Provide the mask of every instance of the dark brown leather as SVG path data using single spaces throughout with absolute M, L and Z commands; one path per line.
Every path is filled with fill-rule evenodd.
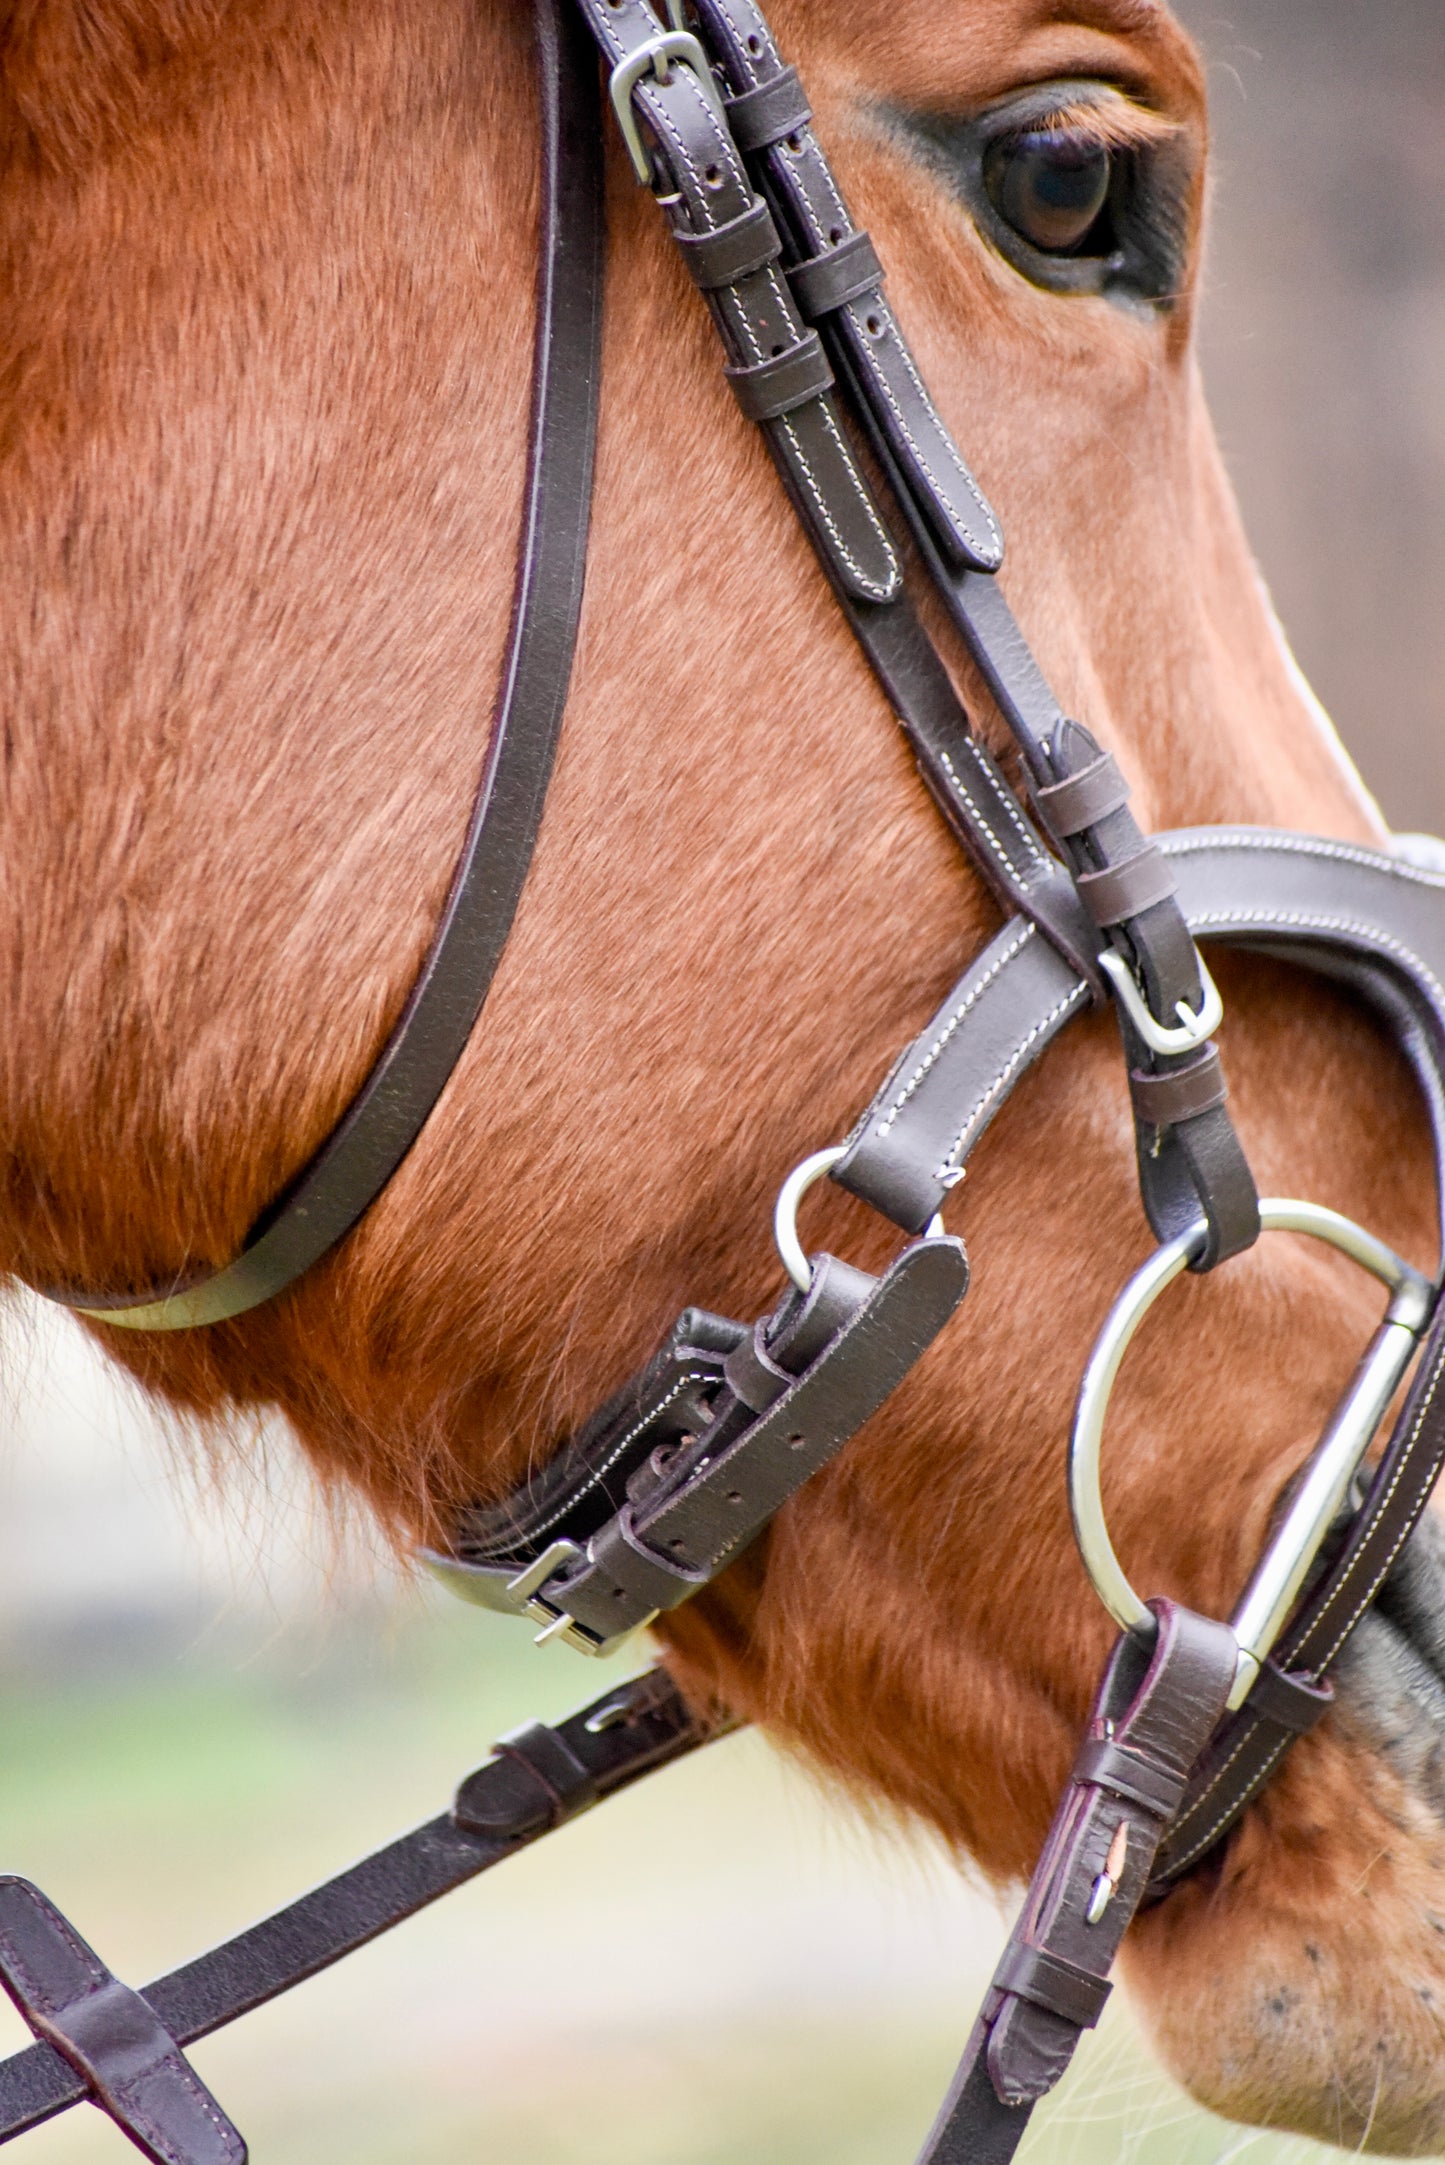
M 565 1817 L 619 1792 L 648 1773 L 688 1754 L 732 1726 L 723 1715 L 702 1720 L 690 1710 L 664 1671 L 654 1670 L 610 1689 L 555 1728 L 536 1724 L 512 1735 L 492 1760 L 460 1784 L 454 1809 L 429 1821 L 215 1949 L 129 1996 L 137 2034 L 191 2044 L 322 1970 L 418 1910 L 531 1843 Z M 0 2062 L 0 2142 L 5 2142 L 93 2094 L 75 2046 L 70 2060 L 46 2040 Z M 163 2165 L 242 2165 L 244 2145 L 218 2113 L 214 2148 L 151 2150 Z M 61 1919 L 77 1974 L 109 1975 Z M 0 1947 L 16 1924 L 5 1882 L 0 1882 Z M 98 2098 L 136 2141 L 139 2133 L 113 2108 L 127 2099 Z M 143 2113 L 154 2096 L 144 2076 L 120 2078 L 141 2089 Z M 239 2146 L 226 2148 L 220 2128 Z
M 1122 861 L 1077 876 L 1079 893 L 1096 924 L 1105 929 L 1125 923 L 1173 897 L 1175 885 L 1167 864 L 1153 844 L 1148 842 Z
M 186 2060 L 178 2042 L 147 1999 L 118 1981 L 49 1901 L 30 1882 L 8 1875 L 0 1878 L 0 1981 L 36 2034 L 80 2081 L 82 2095 L 89 2095 L 155 2165 L 246 2165 L 246 2144 Z
M 781 255 L 781 242 L 768 207 L 760 198 L 736 218 L 710 232 L 696 233 L 679 230 L 674 235 L 692 280 L 701 290 L 710 291 L 729 286 L 776 260 Z
M 234 1263 L 196 1283 L 120 1298 L 65 1292 L 50 1297 L 131 1328 L 185 1329 L 243 1313 L 291 1285 L 348 1232 L 383 1189 L 415 1140 L 467 1042 L 505 946 L 535 844 L 567 694 L 586 563 L 600 366 L 603 247 L 601 137 L 595 58 L 567 0 L 539 0 L 536 11 L 542 118 L 542 223 L 533 365 L 531 434 L 512 625 L 482 778 L 464 845 L 430 950 L 399 1019 L 366 1082 L 334 1133 L 261 1219 Z
M 1202 1052 L 1187 1064 L 1152 1074 L 1132 1070 L 1129 1079 L 1131 1098 L 1136 1119 L 1142 1125 L 1158 1128 L 1174 1127 L 1224 1104 L 1228 1091 L 1216 1046 L 1208 1043 Z
M 735 96 L 727 97 L 727 116 L 737 147 L 745 153 L 757 152 L 785 139 L 809 123 L 813 112 L 794 67 L 783 67 L 767 81 Z
M 996 568 L 1003 556 L 1000 526 L 938 415 L 886 298 L 873 284 L 826 318 L 835 363 L 856 385 L 928 510 L 936 537 L 953 563 Z M 763 14 L 750 0 L 698 0 L 698 21 L 722 64 L 727 79 L 730 117 L 744 119 L 738 147 L 756 160 L 765 190 L 790 238 L 795 261 L 814 259 L 848 241 L 856 231 L 844 196 L 810 125 L 800 91 L 795 89 Z M 765 110 L 770 115 L 766 127 L 753 120 Z
M 707 1425 L 638 1502 L 631 1501 L 590 1537 L 584 1557 L 542 1585 L 539 1600 L 604 1645 L 661 1609 L 673 1608 L 722 1571 L 751 1542 L 787 1500 L 865 1424 L 950 1319 L 967 1289 L 967 1261 L 961 1242 L 945 1237 L 910 1246 L 878 1281 L 831 1257 L 816 1258 L 809 1296 L 790 1295 L 770 1324 L 763 1346 L 768 1359 L 790 1372 L 789 1387 L 760 1411 L 719 1400 Z
M 1032 794 L 1048 832 L 1061 843 L 1085 831 L 1128 803 L 1131 793 L 1129 785 L 1110 752 L 1102 752 L 1099 757 L 1077 772 L 1057 782 L 1035 787 Z
M 833 387 L 833 375 L 817 333 L 809 330 L 791 345 L 761 361 L 745 366 L 728 366 L 724 372 L 740 408 L 748 419 L 758 424 L 777 419 L 811 402 Z
M 883 271 L 869 234 L 859 229 L 835 245 L 789 269 L 787 275 L 804 320 L 814 324 L 847 304 L 877 290 L 882 285 Z
M 1158 1634 L 1151 1649 L 1126 1634 L 1111 1657 L 1087 1733 L 1021 1910 L 950 2092 L 920 2156 L 920 2165 L 1003 2165 L 1022 2141 L 1033 2105 L 1053 2088 L 1069 2064 L 1082 2029 L 1096 2022 L 1109 1992 L 1108 1977 L 1118 1947 L 1146 1886 L 1157 1845 L 1201 1750 L 1218 1720 L 1234 1678 L 1237 1648 L 1229 1628 L 1166 1602 L 1155 1602 Z

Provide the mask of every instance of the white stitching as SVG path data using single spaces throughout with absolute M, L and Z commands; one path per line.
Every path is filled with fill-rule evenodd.
M 880 356 L 882 342 L 874 342 L 859 314 L 861 299 L 847 304 L 847 312 L 857 334 L 857 350 L 886 400 L 919 467 L 940 500 L 956 520 L 968 544 L 977 551 L 985 548 L 953 505 L 910 428 L 903 409 L 885 373 Z M 893 334 L 894 348 L 908 373 L 931 423 L 936 427 L 940 443 L 951 460 L 987 526 L 996 552 L 1001 538 L 996 520 L 931 400 L 890 307 L 879 290 L 870 306 Z
M 1175 1832 L 1187 1824 L 1204 1805 L 1257 1732 L 1251 1729 L 1241 1739 L 1187 1814 L 1176 1823 Z M 1171 1876 L 1181 1871 L 1206 1849 L 1231 1818 L 1235 1808 L 1232 1802 L 1198 1840 L 1182 1857 L 1171 1858 L 1169 1868 Z M 1246 1802 L 1251 1801 L 1269 1775 L 1290 1739 L 1283 1736 L 1273 1748 L 1250 1788 Z
M 1247 831 L 1212 831 L 1206 836 L 1158 837 L 1166 856 L 1179 856 L 1237 847 L 1268 851 L 1282 851 L 1355 863 L 1367 869 L 1382 871 L 1425 886 L 1445 887 L 1445 875 L 1431 872 L 1404 859 L 1321 838 L 1299 836 L 1283 831 L 1270 830 L 1263 832 Z
M 1244 912 L 1217 911 L 1189 917 L 1191 929 L 1198 931 L 1210 925 L 1231 928 L 1254 924 L 1281 931 L 1292 928 L 1353 933 L 1375 948 L 1393 953 L 1415 968 L 1431 990 L 1440 1006 L 1445 1007 L 1445 988 L 1421 956 L 1399 939 L 1365 922 L 1346 916 L 1320 915 L 1296 911 L 1280 913 L 1261 908 Z
M 973 814 L 1006 871 L 1014 873 L 1014 868 L 993 828 L 989 825 L 947 753 L 939 750 L 938 756 L 956 789 Z M 1029 831 L 1005 784 L 999 790 L 999 800 L 1036 866 L 1045 867 L 1049 860 Z M 973 748 L 980 768 L 985 771 L 983 755 Z
M 953 1168 L 963 1152 L 975 1123 L 999 1094 L 1025 1059 L 1033 1043 L 1079 1001 L 1090 999 L 1089 987 L 1081 981 L 1074 986 L 1025 1037 L 1004 1067 L 974 1105 L 954 1141 L 935 1170 L 935 1178 L 942 1179 Z
M 706 1370 L 691 1370 L 683 1374 L 659 1402 L 649 1409 L 615 1445 L 603 1462 L 589 1471 L 587 1480 L 567 1496 L 541 1524 L 529 1527 L 525 1534 L 518 1537 L 529 1545 L 534 1544 L 563 1518 L 587 1495 L 599 1486 L 632 1442 L 691 1384 L 716 1381 L 715 1377 Z
M 811 496 L 840 556 L 868 595 L 879 600 L 888 600 L 895 590 L 895 584 L 886 584 L 870 578 L 858 563 L 841 535 L 796 432 L 789 413 L 778 417 L 807 483 Z M 820 396 L 819 407 L 827 431 L 857 484 L 861 505 L 888 561 L 896 567 L 891 544 L 878 518 L 827 403 Z
M 880 1138 L 889 1132 L 903 1109 L 963 1020 L 988 987 L 1035 934 L 1035 925 L 1029 922 L 966 995 L 950 1015 L 927 1052 L 922 1058 L 875 1131 Z

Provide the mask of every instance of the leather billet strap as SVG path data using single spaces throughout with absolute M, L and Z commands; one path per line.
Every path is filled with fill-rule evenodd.
M 726 1569 L 787 1502 L 875 1413 L 954 1314 L 968 1286 L 968 1264 L 961 1241 L 944 1236 L 917 1241 L 878 1279 L 829 1256 L 814 1257 L 808 1294 L 791 1291 L 773 1315 L 752 1329 L 706 1317 L 711 1348 L 698 1345 L 700 1311 L 687 1311 L 661 1354 L 621 1396 L 618 1411 L 553 1462 L 569 1471 L 572 1488 L 547 1475 L 541 1497 L 523 1492 L 496 1512 L 463 1515 L 447 1554 L 423 1553 L 428 1565 L 455 1591 L 484 1605 L 530 1614 L 579 1651 L 602 1653 L 660 1612 L 681 1604 Z
M 581 602 L 590 512 L 601 352 L 603 174 L 595 55 L 567 0 L 536 0 L 542 151 L 541 232 L 533 359 L 530 438 L 512 624 L 481 782 L 441 920 L 405 1007 L 362 1090 L 321 1150 L 259 1222 L 236 1261 L 200 1281 L 121 1299 L 58 1292 L 49 1297 L 120 1327 L 153 1330 L 185 1329 L 239 1315 L 282 1292 L 348 1232 L 384 1188 L 417 1137 L 467 1042 L 505 946 L 533 851 L 565 706 Z
M 661 1669 L 611 1689 L 556 1727 L 534 1723 L 499 1741 L 496 1756 L 461 1783 L 451 1810 L 423 1824 L 234 1938 L 133 1994 L 120 1987 L 48 1903 L 24 1882 L 0 1881 L 0 1964 L 16 1998 L 15 1977 L 24 1968 L 31 2020 L 49 1998 L 48 2037 L 0 2063 L 0 2143 L 12 2139 L 87 2097 L 102 2106 L 143 2149 L 147 2125 L 162 2138 L 147 2153 L 169 2165 L 244 2165 L 245 2146 L 180 2057 L 180 2051 L 323 1969 L 574 1816 L 727 1731 L 727 1719 L 696 1716 Z M 86 1994 L 81 1975 L 97 1980 Z
M 1108 1994 L 1111 1965 L 1147 1885 L 1153 1858 L 1197 1758 L 1223 1711 L 1235 1674 L 1237 1645 L 1229 1628 L 1167 1602 L 1156 1602 L 1159 1630 L 1151 1648 L 1126 1633 L 1112 1655 L 1085 1737 L 1020 1912 L 947 2098 L 920 2157 L 919 2165 L 1000 2165 L 1015 2155 L 1033 2108 L 1063 2076 L 1083 2030 L 1097 2022 Z

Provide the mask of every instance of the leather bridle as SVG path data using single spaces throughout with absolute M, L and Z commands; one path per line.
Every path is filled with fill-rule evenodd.
M 1005 2161 L 1107 1997 L 1109 1968 L 1130 1919 L 1212 1850 L 1331 1699 L 1328 1671 L 1400 1556 L 1445 1459 L 1445 1309 L 1433 1284 L 1333 1212 L 1258 1198 L 1230 1118 L 1214 1034 L 1222 1009 L 1195 942 L 1217 940 L 1284 957 L 1345 982 L 1387 1021 L 1419 1077 L 1445 1164 L 1445 875 L 1355 845 L 1256 828 L 1141 834 L 1117 763 L 1056 703 L 1000 589 L 1001 530 L 938 415 L 882 290 L 882 270 L 818 143 L 803 88 L 750 0 L 669 0 L 666 22 L 643 0 L 536 0 L 543 128 L 543 205 L 530 445 L 512 628 L 483 781 L 441 923 L 400 1020 L 347 1116 L 224 1270 L 131 1296 L 57 1295 L 85 1315 L 131 1330 L 192 1328 L 243 1313 L 295 1281 L 355 1225 L 412 1146 L 469 1036 L 505 943 L 533 851 L 566 698 L 585 567 L 601 345 L 602 119 L 597 60 L 639 180 L 649 185 L 719 332 L 738 406 L 762 432 L 786 491 L 946 822 L 1002 906 L 1006 922 L 893 1069 L 846 1141 L 814 1154 L 783 1185 L 776 1228 L 790 1287 L 754 1325 L 687 1307 L 655 1359 L 505 1502 L 462 1512 L 430 1567 L 465 1597 L 532 1618 L 579 1651 L 599 1654 L 716 1578 L 880 1406 L 954 1314 L 969 1284 L 965 1250 L 937 1216 L 976 1142 L 1022 1076 L 1076 1015 L 1113 1000 L 1128 1067 L 1143 1205 L 1162 1246 L 1116 1307 L 1087 1376 L 1073 1443 L 1072 1498 L 1085 1563 L 1122 1630 L 1032 1884 L 923 2157 L 937 2165 Z M 664 1671 L 652 1670 L 555 1727 L 530 1723 L 462 1784 L 449 1811 L 140 1994 L 121 1984 L 36 1888 L 0 1878 L 0 1975 L 38 2039 L 0 2067 L 0 2142 L 88 2096 L 148 2155 L 172 2165 L 238 2165 L 246 2146 L 185 2059 L 184 2049 L 590 1805 L 728 1728 L 725 1712 L 687 1706 Z M 1134 1594 L 1113 1554 L 1097 1498 L 1098 1450 L 1107 1390 L 1135 1320 L 1174 1274 L 1214 1269 L 1254 1243 L 1264 1218 L 1339 1246 L 1391 1288 L 1385 1320 L 1299 1484 L 1231 1625 Z M 923 568 L 1020 752 L 1027 804 L 978 738 L 906 589 L 901 556 L 854 447 L 870 453 Z M 801 1249 L 795 1215 L 804 1188 L 826 1174 L 907 1236 L 881 1277 Z M 1365 1456 L 1406 1375 L 1405 1404 L 1371 1469 Z

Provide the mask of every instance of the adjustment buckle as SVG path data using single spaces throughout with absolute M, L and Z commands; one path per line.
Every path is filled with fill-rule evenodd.
M 1223 1000 L 1202 958 L 1198 958 L 1202 994 L 1200 1008 L 1194 1013 L 1182 999 L 1175 1005 L 1180 1024 L 1176 1027 L 1161 1025 L 1150 1010 L 1132 970 L 1116 949 L 1106 947 L 1096 958 L 1132 1026 L 1149 1049 L 1159 1056 L 1176 1056 L 1199 1048 L 1218 1030 L 1224 1015 Z
M 673 62 L 681 63 L 691 68 L 707 101 L 711 105 L 726 142 L 732 138 L 723 100 L 705 53 L 697 37 L 677 26 L 645 41 L 614 66 L 609 81 L 609 91 L 616 117 L 639 184 L 647 185 L 651 177 L 650 161 L 643 143 L 632 98 L 639 83 L 650 76 L 663 86 L 671 82 Z M 680 9 L 669 8 L 675 19 Z

